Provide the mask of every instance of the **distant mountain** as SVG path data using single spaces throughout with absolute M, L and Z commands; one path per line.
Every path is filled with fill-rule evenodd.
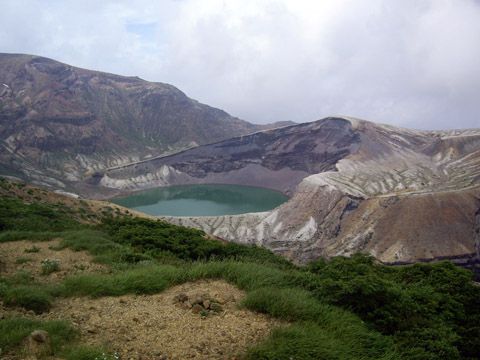
M 136 77 L 127 77 L 82 69 L 38 56 L 12 54 L 0 54 L 0 173 L 22 177 L 41 183 L 60 186 L 63 181 L 79 181 L 89 172 L 203 144 L 210 143 L 272 127 L 282 126 L 286 124 L 255 125 L 231 116 L 224 111 L 205 105 L 191 99 L 172 85 L 149 82 Z
M 257 133 L 202 146 L 170 156 L 111 170 L 94 179 L 99 187 L 129 190 L 162 185 L 198 183 L 227 183 L 262 186 L 278 189 L 291 195 L 291 200 L 269 212 L 231 216 L 187 218 L 168 218 L 171 222 L 200 228 L 219 237 L 233 241 L 262 245 L 301 263 L 318 258 L 366 252 L 387 263 L 400 263 L 448 258 L 469 266 L 480 265 L 480 129 L 429 132 L 405 129 L 349 118 L 327 118 L 322 120 Z

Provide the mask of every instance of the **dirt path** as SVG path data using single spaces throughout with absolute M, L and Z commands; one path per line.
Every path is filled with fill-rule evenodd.
M 59 299 L 46 317 L 53 319 L 70 319 L 81 331 L 83 343 L 105 345 L 119 354 L 122 359 L 235 359 L 249 347 L 267 337 L 273 327 L 282 323 L 262 314 L 258 314 L 238 308 L 239 300 L 245 295 L 242 291 L 223 281 L 200 281 L 176 286 L 160 294 L 139 296 L 129 295 L 118 297 L 107 297 L 96 299 L 81 298 Z M 174 300 L 180 293 L 192 299 L 201 295 L 214 299 L 221 304 L 221 311 L 204 316 Z

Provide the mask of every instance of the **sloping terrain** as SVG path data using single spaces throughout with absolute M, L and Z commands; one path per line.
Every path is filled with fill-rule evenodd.
M 126 189 L 172 184 L 222 182 L 272 187 L 292 195 L 291 200 L 270 212 L 232 216 L 188 218 L 167 218 L 172 222 L 203 229 L 207 232 L 231 241 L 261 245 L 301 263 L 310 261 L 321 256 L 350 255 L 358 251 L 367 252 L 385 262 L 407 262 L 451 258 L 471 266 L 479 262 L 480 162 L 480 130 L 430 132 L 409 130 L 348 118 L 328 118 L 316 122 L 267 131 L 203 146 L 161 159 L 116 169 L 97 179 L 98 185 Z
M 169 185 L 203 183 L 223 183 L 269 187 L 291 195 L 290 201 L 267 213 L 219 217 L 173 218 L 169 221 L 199 228 L 229 241 L 262 245 L 299 263 L 304 263 L 322 256 L 349 255 L 359 251 L 370 253 L 383 262 L 395 263 L 451 258 L 470 267 L 479 262 L 479 231 L 480 131 L 475 129 L 431 132 L 405 129 L 348 118 L 328 118 L 311 123 L 286 126 L 269 130 L 232 117 L 223 111 L 200 104 L 170 85 L 76 68 L 41 57 L 1 54 L 0 62 L 0 173 L 27 179 L 36 183 L 77 193 L 90 198 L 103 198 L 144 188 Z
M 270 126 L 268 125 L 255 125 L 231 116 L 225 112 L 200 103 L 189 98 L 175 87 L 167 84 L 149 82 L 136 77 L 127 77 L 82 69 L 37 56 L 10 54 L 0 54 L 0 174 L 11 175 L 58 187 L 83 179 L 85 175 L 97 170 L 137 161 L 194 146 L 254 132 Z M 271 125 L 275 127 L 284 124 Z
M 120 207 L 110 209 L 108 204 L 70 198 L 20 183 L 0 180 L 0 357 L 6 360 L 35 359 L 61 359 L 70 360 L 93 359 L 112 360 L 119 359 L 283 359 L 316 360 L 320 359 L 371 360 L 437 359 L 476 360 L 480 351 L 480 287 L 472 281 L 473 274 L 448 262 L 388 267 L 378 263 L 372 257 L 356 254 L 350 258 L 340 257 L 312 262 L 309 266 L 299 267 L 262 248 L 212 240 L 200 231 L 177 226 L 158 220 L 136 217 Z

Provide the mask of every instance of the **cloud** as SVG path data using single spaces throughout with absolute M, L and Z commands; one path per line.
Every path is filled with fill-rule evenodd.
M 0 51 L 30 53 L 51 57 L 78 66 L 128 75 L 138 75 L 148 80 L 172 83 L 192 97 L 252 122 L 265 122 L 281 120 L 308 121 L 331 115 L 342 114 L 409 127 L 430 128 L 480 127 L 480 41 L 480 4 L 473 0 L 407 0 L 395 2 L 386 0 L 333 0 L 313 1 L 291 0 L 253 0 L 111 1 L 49 1 L 3 0 L 0 15 Z

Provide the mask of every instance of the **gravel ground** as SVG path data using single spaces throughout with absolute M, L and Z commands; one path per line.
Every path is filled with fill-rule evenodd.
M 53 319 L 69 319 L 81 330 L 83 343 L 105 345 L 118 353 L 122 359 L 237 359 L 246 349 L 268 336 L 272 328 L 281 324 L 279 321 L 238 307 L 239 302 L 244 295 L 242 291 L 223 281 L 201 281 L 193 283 L 188 283 L 171 288 L 160 294 L 152 295 L 127 295 L 119 297 L 105 297 L 97 299 L 81 298 L 58 299 L 50 313 L 43 317 Z M 192 298 L 202 296 L 211 298 L 221 303 L 223 310 L 216 314 L 211 313 L 205 317 L 175 302 L 175 297 L 183 293 Z

